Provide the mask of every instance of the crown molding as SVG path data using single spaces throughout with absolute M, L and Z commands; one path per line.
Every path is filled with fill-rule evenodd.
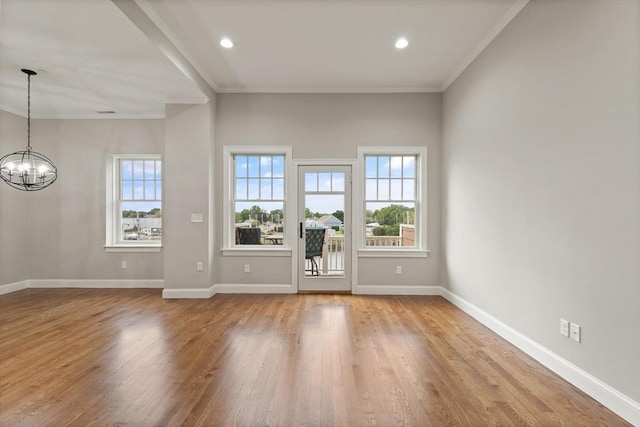
M 209 103 L 209 99 L 205 98 L 207 97 L 203 97 L 201 98 L 177 98 L 167 99 L 165 100 L 165 104 L 187 104 L 204 105 Z
M 414 87 L 393 87 L 371 88 L 355 88 L 351 87 L 331 88 L 304 87 L 296 88 L 266 88 L 268 87 L 236 88 L 232 87 L 228 88 L 218 88 L 217 93 L 280 93 L 284 94 L 291 93 L 297 93 L 301 94 L 306 93 L 338 93 L 336 94 L 345 93 L 439 93 L 442 91 L 437 87 L 425 87 L 418 86 Z

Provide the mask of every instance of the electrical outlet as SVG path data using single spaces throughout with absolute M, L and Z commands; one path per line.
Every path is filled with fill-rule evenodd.
M 121 260 L 121 267 L 122 269 L 126 269 L 127 267 L 127 261 L 123 260 L 122 262 Z
M 402 266 L 396 266 L 396 274 L 398 275 L 402 274 Z
M 250 271 L 250 266 L 249 264 L 245 264 L 244 267 L 244 271 L 245 273 L 249 273 Z
M 569 321 L 566 320 L 561 318 L 560 321 L 560 334 L 568 338 L 570 334 L 569 333 Z
M 199 223 L 203 222 L 203 214 L 191 214 L 191 222 L 194 223 Z
M 575 341 L 579 343 L 581 342 L 581 326 L 574 323 L 570 323 L 570 338 L 574 341 Z
M 203 271 L 203 262 L 199 261 L 196 264 L 196 270 L 199 271 Z

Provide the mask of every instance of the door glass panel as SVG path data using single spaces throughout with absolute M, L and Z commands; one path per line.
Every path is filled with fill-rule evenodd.
M 344 277 L 345 272 L 344 257 L 344 194 L 305 194 L 305 231 L 307 238 L 305 260 L 305 277 Z M 309 247 L 314 243 L 308 240 L 313 238 L 312 234 L 318 232 L 310 230 L 324 230 L 324 241 L 321 251 L 313 253 L 316 248 Z
M 308 192 L 316 192 L 318 188 L 318 183 L 317 185 L 318 178 L 318 174 L 316 173 L 305 173 L 305 191 Z
M 318 176 L 318 191 L 326 192 L 331 191 L 331 173 L 319 173 Z
M 344 190 L 344 173 L 332 173 L 332 190 L 335 191 L 343 192 Z
M 351 291 L 351 272 L 352 268 L 350 230 L 351 187 L 349 178 L 351 167 L 342 165 L 302 165 L 298 167 L 299 199 L 298 211 L 301 230 L 298 248 L 298 289 L 302 291 Z M 314 248 L 312 242 L 316 242 Z M 375 163 L 377 168 L 377 157 Z

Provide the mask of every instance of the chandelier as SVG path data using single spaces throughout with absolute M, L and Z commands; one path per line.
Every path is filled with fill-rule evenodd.
M 3 156 L 0 160 L 0 177 L 9 185 L 14 188 L 24 191 L 37 191 L 47 187 L 57 180 L 57 169 L 50 159 L 42 154 L 32 150 L 30 139 L 31 120 L 30 115 L 31 106 L 30 87 L 31 76 L 38 73 L 28 69 L 22 69 L 21 71 L 27 74 L 28 85 L 27 108 L 27 146 L 25 151 L 19 151 Z

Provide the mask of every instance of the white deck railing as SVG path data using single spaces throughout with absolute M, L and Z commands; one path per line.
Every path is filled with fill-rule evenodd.
M 396 246 L 401 246 L 401 236 L 365 236 L 365 247 Z
M 344 271 L 344 236 L 331 236 L 326 239 L 323 249 L 322 268 L 323 274 L 326 274 Z
M 331 236 L 326 238 L 323 250 L 322 259 L 319 266 L 323 274 L 336 274 L 344 271 L 344 236 Z M 385 246 L 401 246 L 401 236 L 366 236 L 366 246 L 370 247 L 374 246 L 378 247 Z M 311 269 L 310 261 L 307 260 L 307 270 Z

